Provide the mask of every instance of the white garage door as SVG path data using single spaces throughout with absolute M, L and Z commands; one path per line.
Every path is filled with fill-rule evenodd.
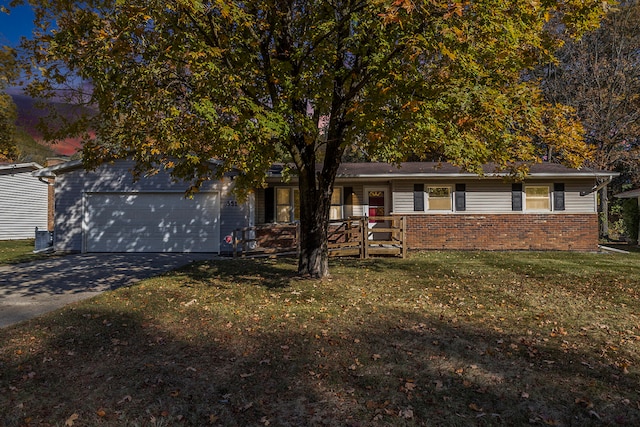
M 85 251 L 90 252 L 219 252 L 220 241 L 219 218 L 220 208 L 218 193 L 204 193 L 196 194 L 193 199 L 185 199 L 183 193 L 140 193 L 112 194 L 102 193 L 100 194 L 87 194 L 85 201 Z

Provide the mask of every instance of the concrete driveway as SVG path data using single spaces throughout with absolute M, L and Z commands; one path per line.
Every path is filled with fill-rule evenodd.
M 102 292 L 130 285 L 140 280 L 158 275 L 195 261 L 211 259 L 217 255 L 210 254 L 179 254 L 164 253 L 160 254 L 75 254 L 8 266 L 0 266 L 0 328 L 26 320 L 56 309 L 69 303 L 95 296 Z

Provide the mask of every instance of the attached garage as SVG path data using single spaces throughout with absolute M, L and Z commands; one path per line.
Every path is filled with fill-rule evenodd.
M 198 193 L 191 199 L 186 199 L 183 192 L 177 193 L 154 193 L 137 192 L 133 193 L 85 193 L 85 252 L 220 252 L 220 198 L 218 192 Z
M 232 171 L 219 178 L 205 181 L 193 198 L 184 198 L 192 183 L 173 179 L 168 170 L 162 169 L 135 179 L 131 173 L 136 163 L 130 160 L 117 160 L 99 166 L 94 170 L 84 170 L 81 161 L 72 161 L 40 170 L 39 176 L 55 180 L 55 209 L 54 250 L 60 253 L 85 252 L 151 253 L 172 252 L 229 253 L 232 249 L 230 236 L 235 230 L 253 225 L 254 208 L 253 196 L 240 201 L 232 191 L 237 173 Z M 217 164 L 212 161 L 210 167 L 214 170 Z

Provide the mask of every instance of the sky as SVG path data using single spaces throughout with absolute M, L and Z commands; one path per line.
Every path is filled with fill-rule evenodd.
M 0 12 L 0 45 L 8 45 L 14 47 L 16 47 L 19 43 L 21 36 L 30 36 L 33 26 L 33 14 L 29 6 L 22 6 L 12 10 L 10 15 Z M 0 5 L 8 7 L 9 0 L 0 0 Z

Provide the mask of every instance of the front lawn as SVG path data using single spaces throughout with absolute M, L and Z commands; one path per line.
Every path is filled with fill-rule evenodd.
M 411 254 L 408 259 L 332 260 L 332 279 L 322 283 L 294 278 L 295 260 L 222 260 L 197 264 L 174 273 L 111 292 L 20 325 L 0 330 L 0 426 L 321 426 L 628 425 L 640 425 L 640 254 L 428 252 Z
M 26 239 L 24 240 L 0 240 L 0 265 L 7 264 L 14 264 L 33 260 L 41 258 L 46 255 L 33 253 L 34 247 L 34 239 Z

